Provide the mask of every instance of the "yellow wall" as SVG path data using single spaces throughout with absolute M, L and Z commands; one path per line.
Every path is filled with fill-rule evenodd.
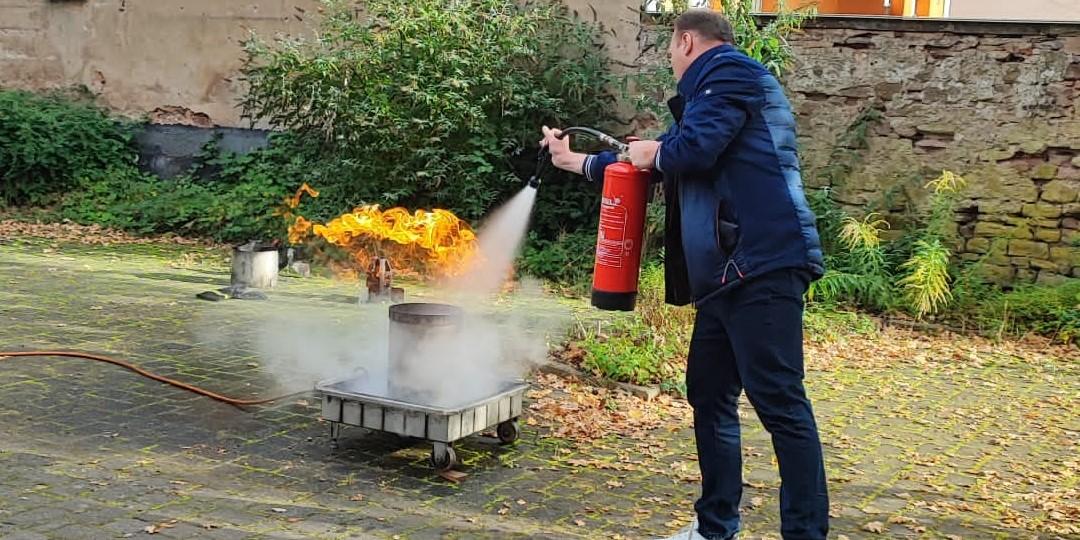
M 904 0 L 893 0 L 891 7 L 887 12 L 883 0 L 789 0 L 784 3 L 785 8 L 796 8 L 808 5 L 817 5 L 819 14 L 875 15 L 893 15 L 898 16 L 902 14 Z M 762 12 L 776 12 L 780 0 L 762 0 Z
M 911 17 L 915 16 L 920 17 L 933 17 L 937 18 L 945 16 L 944 12 L 945 4 L 945 0 L 904 0 L 904 16 Z

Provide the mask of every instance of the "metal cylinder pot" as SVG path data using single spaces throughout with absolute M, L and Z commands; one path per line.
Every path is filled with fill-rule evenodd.
M 433 303 L 405 303 L 389 306 L 388 380 L 390 396 L 416 403 L 426 403 L 435 393 L 431 376 L 432 362 L 440 362 L 439 351 L 453 344 L 461 329 L 463 310 L 453 305 Z

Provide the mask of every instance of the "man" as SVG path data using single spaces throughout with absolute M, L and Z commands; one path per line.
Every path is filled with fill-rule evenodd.
M 679 93 L 668 104 L 677 123 L 655 141 L 630 142 L 629 157 L 636 167 L 654 170 L 664 181 L 666 199 L 665 274 L 667 302 L 677 305 L 695 304 L 697 312 L 688 358 L 687 391 L 693 412 L 703 491 L 695 506 L 697 521 L 675 538 L 734 539 L 740 527 L 739 506 L 742 493 L 742 464 L 737 400 L 743 389 L 771 436 L 782 481 L 780 492 L 781 528 L 784 539 L 814 540 L 827 538 L 828 500 L 822 453 L 812 409 L 803 386 L 802 299 L 810 281 L 823 274 L 822 254 L 814 218 L 805 198 L 798 164 L 794 117 L 778 82 L 763 66 L 735 49 L 730 23 L 710 10 L 688 10 L 677 19 L 669 51 Z M 589 156 L 573 152 L 558 131 L 543 127 L 554 165 L 598 182 L 616 157 L 611 151 Z

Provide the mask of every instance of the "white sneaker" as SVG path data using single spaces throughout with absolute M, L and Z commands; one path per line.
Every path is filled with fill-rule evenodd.
M 707 540 L 697 531 L 698 523 L 697 519 L 695 518 L 692 523 L 675 534 L 675 535 L 657 540 Z
M 675 535 L 657 540 L 708 540 L 700 534 L 697 529 L 698 527 L 698 522 L 696 518 L 689 526 L 682 529 L 677 533 Z M 738 536 L 737 534 L 730 538 L 730 540 L 737 540 Z

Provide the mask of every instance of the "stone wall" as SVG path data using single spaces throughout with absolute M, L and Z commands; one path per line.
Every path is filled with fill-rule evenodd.
M 40 90 L 83 86 L 97 96 L 100 103 L 124 115 L 147 118 L 151 123 L 211 127 L 216 126 L 237 127 L 246 126 L 236 105 L 243 89 L 238 72 L 242 54 L 240 42 L 253 31 L 268 38 L 280 33 L 295 35 L 309 32 L 319 9 L 319 0 L 249 0 L 242 2 L 227 0 L 0 0 L 0 87 Z M 622 2 L 566 0 L 567 5 L 585 18 L 604 24 L 607 49 L 618 64 L 631 67 L 636 56 L 637 15 Z
M 241 57 L 240 41 L 251 31 L 270 36 L 277 32 L 304 32 L 308 27 L 307 19 L 315 10 L 317 1 L 254 0 L 243 2 L 212 0 L 159 0 L 145 1 L 111 0 L 54 1 L 46 0 L 0 0 L 0 86 L 37 90 L 62 87 L 84 86 L 97 96 L 100 103 L 120 113 L 158 123 L 202 126 L 242 124 L 236 105 L 242 82 L 236 77 Z
M 816 187 L 831 185 L 835 199 L 857 214 L 872 211 L 888 212 L 896 223 L 909 208 L 923 208 L 928 197 L 924 184 L 946 169 L 965 176 L 968 183 L 957 219 L 961 239 L 958 248 L 966 260 L 983 259 L 985 272 L 995 280 L 1053 282 L 1080 275 L 1080 116 L 1076 103 L 1080 88 L 1080 25 L 999 23 L 841 18 L 821 18 L 790 40 L 796 51 L 796 62 L 785 83 L 800 125 L 800 147 L 806 184 Z M 641 40 L 645 48 L 666 28 L 645 29 Z M 645 63 L 664 61 L 652 54 L 640 58 Z

